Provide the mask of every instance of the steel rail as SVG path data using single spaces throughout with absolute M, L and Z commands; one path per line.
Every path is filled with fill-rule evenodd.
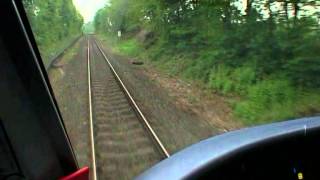
M 89 89 L 88 87 L 89 105 L 89 112 L 90 130 L 91 148 L 92 167 L 92 176 L 93 180 L 97 180 L 96 160 L 95 155 L 95 145 L 94 136 L 93 119 L 92 107 L 92 103 L 91 82 L 91 75 L 90 58 L 90 46 L 89 39 L 88 37 L 87 44 L 87 64 L 88 70 L 87 68 L 88 74 L 88 83 Z
M 133 106 L 137 113 L 152 136 L 156 143 L 159 147 L 161 151 L 167 159 L 170 155 L 166 148 L 165 148 L 163 144 L 156 133 L 155 132 L 146 118 L 140 109 L 130 93 L 119 76 L 112 64 L 111 64 L 109 60 L 102 49 L 101 48 L 96 41 L 95 39 L 94 41 L 99 50 L 103 56 L 108 65 L 116 79 L 119 83 L 124 92 Z

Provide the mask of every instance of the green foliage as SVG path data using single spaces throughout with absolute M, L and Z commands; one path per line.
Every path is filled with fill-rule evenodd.
M 292 113 L 294 112 L 292 108 L 294 104 L 292 103 L 296 101 L 295 96 L 295 91 L 288 81 L 283 79 L 277 79 L 275 80 L 265 80 L 260 82 L 253 86 L 249 87 L 248 92 L 247 99 L 236 106 L 236 114 L 238 115 L 248 123 L 256 123 L 257 118 L 260 122 L 259 123 L 267 121 L 271 121 L 290 118 L 294 117 Z
M 209 86 L 209 87 L 217 90 L 225 94 L 230 92 L 232 88 L 232 81 L 230 77 L 231 70 L 225 66 L 223 65 L 217 65 L 212 71 L 210 75 Z
M 320 11 L 320 2 L 312 0 L 288 1 L 279 1 L 263 0 L 259 1 L 239 0 L 145 0 L 111 0 L 109 5 L 98 12 L 94 21 L 96 31 L 107 36 L 115 36 L 119 30 L 124 34 L 120 43 L 125 54 L 137 56 L 148 60 L 164 71 L 194 81 L 200 81 L 215 92 L 237 98 L 242 100 L 235 103 L 235 115 L 249 124 L 261 123 L 270 120 L 280 120 L 296 117 L 302 114 L 312 114 L 316 111 L 320 111 L 320 107 L 311 106 L 307 104 L 319 104 L 319 99 L 315 92 L 320 91 L 320 35 L 319 15 Z M 147 32 L 152 35 L 144 37 L 147 41 L 141 41 L 138 45 L 132 42 L 132 39 L 138 39 L 142 32 Z M 302 104 L 298 109 L 292 104 Z M 144 50 L 139 52 L 134 46 Z M 305 92 L 314 92 L 310 94 L 306 95 Z M 128 44 L 121 44 L 126 40 Z
M 183 72 L 182 73 L 183 76 L 189 79 L 198 80 L 199 80 L 206 83 L 208 80 L 210 72 L 213 66 L 214 61 L 213 61 L 209 58 L 205 56 L 202 56 L 198 58 L 197 59 L 190 62 L 191 64 L 185 68 Z
M 82 30 L 83 28 L 83 32 L 87 34 L 91 34 L 95 32 L 94 25 L 94 23 L 93 22 L 89 22 L 84 24 Z
M 116 50 L 121 53 L 125 55 L 131 56 L 134 57 L 138 55 L 141 50 L 139 43 L 134 39 L 132 39 L 128 41 L 122 41 L 116 46 Z
M 256 73 L 252 67 L 248 65 L 234 69 L 226 66 L 224 65 L 219 65 L 214 67 L 210 74 L 208 85 L 210 88 L 215 89 L 223 93 L 224 94 L 233 93 L 237 93 L 241 95 L 246 95 L 249 87 L 250 87 L 255 83 L 256 79 Z
M 24 0 L 23 2 L 34 34 L 39 48 L 44 60 L 46 65 L 49 63 L 48 60 L 61 50 L 59 47 L 63 47 L 66 42 L 66 41 L 71 42 L 75 37 L 80 35 L 83 22 L 83 18 L 77 11 L 73 4 L 72 0 L 56 0 L 52 1 L 34 0 Z
M 243 66 L 245 67 L 235 69 L 232 75 L 234 77 L 235 85 L 235 91 L 240 93 L 243 95 L 245 95 L 247 93 L 247 89 L 253 85 L 257 79 L 256 77 L 256 73 L 254 69 L 250 66 Z

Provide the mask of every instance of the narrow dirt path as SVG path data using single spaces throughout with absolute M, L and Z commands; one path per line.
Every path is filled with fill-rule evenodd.
M 90 158 L 89 126 L 88 117 L 89 119 L 88 110 L 88 98 L 87 94 L 88 90 L 87 80 L 86 45 L 86 39 L 83 37 L 72 47 L 67 51 L 65 55 L 58 60 L 59 66 L 49 69 L 48 73 L 51 84 L 53 88 L 55 97 L 57 100 L 70 140 L 80 167 L 91 165 Z

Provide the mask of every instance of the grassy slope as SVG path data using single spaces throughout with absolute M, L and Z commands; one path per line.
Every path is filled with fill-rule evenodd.
M 113 46 L 115 51 L 119 53 L 127 56 L 141 59 L 154 65 L 162 72 L 173 76 L 177 76 L 194 84 L 200 85 L 201 88 L 210 89 L 214 92 L 226 96 L 230 104 L 234 110 L 233 114 L 246 125 L 254 125 L 314 115 L 320 112 L 320 96 L 317 89 L 308 89 L 303 87 L 299 88 L 292 86 L 289 81 L 279 75 L 275 75 L 266 79 L 256 82 L 255 78 L 255 74 L 251 65 L 247 65 L 233 69 L 222 66 L 213 68 L 206 60 L 212 56 L 214 51 L 208 49 L 201 52 L 202 55 L 195 59 L 190 54 L 175 52 L 173 53 L 166 49 L 162 49 L 160 45 L 156 44 L 147 50 L 142 47 L 135 39 L 129 39 L 120 41 L 102 36 L 107 39 Z
M 50 45 L 46 47 L 42 47 L 40 46 L 38 47 L 44 63 L 46 68 L 47 67 L 48 67 L 51 62 L 51 61 L 54 57 L 60 53 L 72 43 L 78 36 L 78 35 L 74 36 L 71 37 L 67 38 L 66 38 L 61 41 L 51 43 Z

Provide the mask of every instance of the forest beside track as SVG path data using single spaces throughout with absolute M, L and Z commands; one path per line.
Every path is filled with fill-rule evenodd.
M 209 91 L 213 94 L 223 96 L 231 108 L 235 120 L 248 126 L 286 120 L 301 117 L 318 115 L 320 111 L 320 97 L 319 93 L 320 85 L 320 66 L 319 55 L 320 39 L 319 35 L 320 29 L 320 2 L 312 0 L 283 0 L 279 1 L 263 0 L 206 0 L 202 1 L 176 0 L 172 1 L 144 0 L 111 0 L 109 4 L 97 13 L 94 22 L 96 32 L 106 39 L 113 46 L 113 50 L 136 61 L 142 61 L 156 68 L 161 74 L 165 74 L 189 83 L 194 87 Z M 117 37 L 120 32 L 121 38 Z

